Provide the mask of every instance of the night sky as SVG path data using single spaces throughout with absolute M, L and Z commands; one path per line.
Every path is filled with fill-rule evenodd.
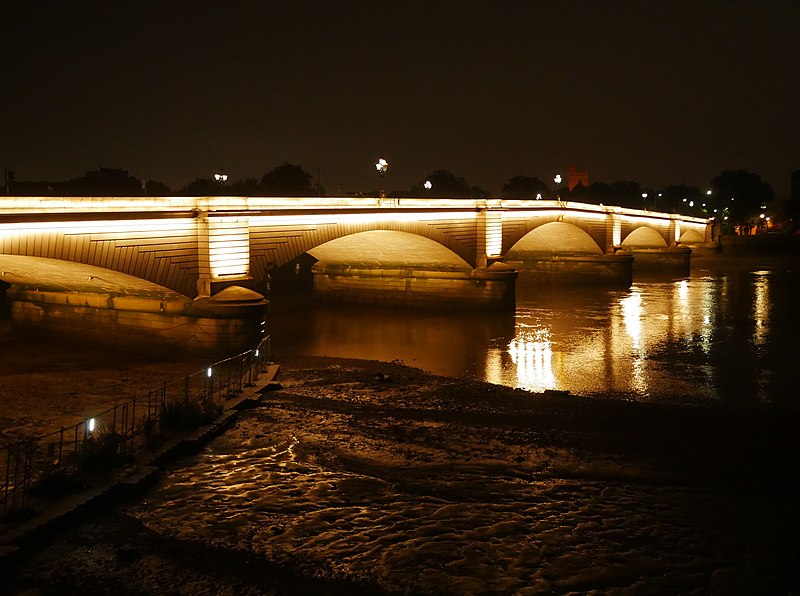
M 633 180 L 652 187 L 683 183 L 703 187 L 724 169 L 743 169 L 761 174 L 781 196 L 788 193 L 790 172 L 800 168 L 800 4 L 796 0 L 744 1 L 565 1 L 359 2 L 343 0 L 272 2 L 26 0 L 2 3 L 0 22 L 0 165 L 16 171 L 17 180 L 64 180 L 101 166 L 127 169 L 137 177 L 160 180 L 175 189 L 222 168 L 233 178 L 258 177 L 283 162 L 297 163 L 316 175 L 329 193 L 376 189 L 375 160 L 382 155 L 391 163 L 385 187 L 405 190 L 442 167 L 495 194 L 514 175 L 523 174 L 548 180 L 571 164 L 589 171 L 589 181 Z

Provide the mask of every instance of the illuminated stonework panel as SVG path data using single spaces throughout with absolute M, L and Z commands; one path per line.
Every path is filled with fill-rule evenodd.
M 612 240 L 612 246 L 619 246 L 621 243 L 621 223 L 616 217 L 613 221 Z
M 208 222 L 209 230 L 208 248 L 209 252 L 209 260 L 212 279 L 218 280 L 243 279 L 248 277 L 250 264 L 249 249 L 249 228 L 248 217 L 210 217 Z
M 502 256 L 502 239 L 503 235 L 502 224 L 502 213 L 494 211 L 486 213 L 486 230 L 485 234 L 486 250 L 487 257 L 498 257 Z

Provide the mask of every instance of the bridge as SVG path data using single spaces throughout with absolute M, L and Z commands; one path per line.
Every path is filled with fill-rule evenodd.
M 52 279 L 52 273 L 36 277 L 34 264 L 48 258 L 94 269 L 76 273 L 79 287 L 70 289 L 68 279 L 50 294 L 92 294 L 92 285 L 114 312 L 179 311 L 183 315 L 220 320 L 219 314 L 257 303 L 276 272 L 300 266 L 303 255 L 312 256 L 315 291 L 340 299 L 420 303 L 454 302 L 486 306 L 513 304 L 514 279 L 520 270 L 540 275 L 544 281 L 584 279 L 629 284 L 633 261 L 688 268 L 690 249 L 711 243 L 710 220 L 600 205 L 542 200 L 474 199 L 213 197 L 6 197 L 0 198 L 0 281 L 11 302 L 46 303 L 45 288 Z M 112 289 L 102 287 L 112 273 L 117 275 Z M 161 293 L 161 299 L 147 306 L 146 302 Z M 91 300 L 84 299 L 82 308 L 90 308 Z

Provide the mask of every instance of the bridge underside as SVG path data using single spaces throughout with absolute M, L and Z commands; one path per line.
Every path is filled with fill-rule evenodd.
M 120 272 L 89 265 L 45 258 L 14 255 L 0 255 L 0 300 L 4 305 L 0 315 L 10 318 L 15 324 L 34 325 L 73 336 L 82 336 L 117 345 L 146 345 L 168 349 L 176 347 L 193 350 L 226 352 L 252 343 L 257 334 L 266 306 L 262 296 L 243 289 L 232 289 L 211 299 L 193 300 L 165 287 Z
M 608 256 L 588 233 L 574 224 L 558 221 L 546 223 L 529 232 L 510 248 L 503 259 L 504 263 L 515 268 L 526 280 L 541 284 L 599 285 L 629 287 L 632 281 L 632 257 L 628 255 L 612 254 Z
M 514 284 L 517 273 L 504 269 L 474 268 L 457 254 L 431 239 L 402 231 L 376 230 L 349 235 L 327 242 L 308 251 L 318 262 L 313 266 L 314 294 L 326 300 L 432 307 L 483 308 L 513 308 L 515 304 Z

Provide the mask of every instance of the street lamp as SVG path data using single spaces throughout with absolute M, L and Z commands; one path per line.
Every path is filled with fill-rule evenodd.
M 558 200 L 560 200 L 560 196 L 558 190 L 559 186 L 562 182 L 562 177 L 560 174 L 556 174 L 553 179 L 556 186 L 555 191 L 557 201 Z
M 379 175 L 381 179 L 381 183 L 380 196 L 381 199 L 385 198 L 385 191 L 383 187 L 383 179 L 388 169 L 389 164 L 385 158 L 379 158 L 376 164 L 375 163 L 376 170 Z
M 432 187 L 432 184 L 430 180 L 426 180 L 423 185 L 426 190 L 426 191 L 430 191 Z
M 221 185 L 225 183 L 227 181 L 228 177 L 224 170 L 220 170 L 220 171 L 214 174 L 214 177 L 217 182 Z

